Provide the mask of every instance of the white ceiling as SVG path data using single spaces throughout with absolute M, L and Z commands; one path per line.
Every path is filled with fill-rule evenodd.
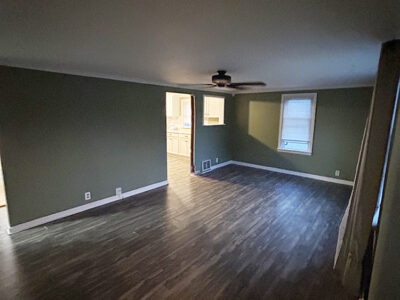
M 74 1 L 70 0 L 47 1 L 2 0 L 0 4 L 0 64 L 55 71 L 169 85 L 184 83 L 209 83 L 211 74 L 218 69 L 226 69 L 235 81 L 262 80 L 268 84 L 267 90 L 320 88 L 371 85 L 375 79 L 381 42 L 400 36 L 400 0 L 394 0 L 279 0 L 228 0 L 189 0 Z

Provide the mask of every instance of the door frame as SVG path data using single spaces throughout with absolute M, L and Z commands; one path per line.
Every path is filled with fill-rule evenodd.
M 195 115 L 195 98 L 193 94 L 190 95 L 191 99 L 191 136 L 190 155 L 190 171 L 191 173 L 195 173 L 195 162 L 194 157 L 195 157 L 194 153 L 195 149 L 195 126 L 196 120 Z
M 195 135 L 196 129 L 195 131 L 196 123 L 196 118 L 195 99 L 195 95 L 191 93 L 180 92 L 170 91 L 166 91 L 165 94 L 164 99 L 165 103 L 164 107 L 165 111 L 164 110 L 165 122 L 165 141 L 167 142 L 168 137 L 167 132 L 168 128 L 167 127 L 167 93 L 181 94 L 190 96 L 191 100 L 191 121 L 190 154 L 190 171 L 191 173 L 195 173 Z M 166 147 L 165 152 L 168 153 L 168 147 L 166 143 Z

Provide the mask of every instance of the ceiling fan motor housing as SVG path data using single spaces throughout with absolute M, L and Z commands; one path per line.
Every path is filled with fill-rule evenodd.
M 219 87 L 224 87 L 228 84 L 231 83 L 231 76 L 227 75 L 226 76 L 226 71 L 222 70 L 220 70 L 219 69 L 218 74 L 212 76 L 212 82 L 215 84 Z

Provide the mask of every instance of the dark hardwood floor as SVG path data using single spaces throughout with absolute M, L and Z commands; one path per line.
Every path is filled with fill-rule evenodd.
M 170 183 L 168 187 L 140 195 L 106 206 L 10 236 L 0 232 L 0 299 L 280 299 L 352 299 L 343 290 L 333 274 L 332 267 L 338 226 L 350 193 L 350 187 L 292 176 L 236 166 L 228 166 L 202 176 L 189 175 L 189 160 L 170 155 L 168 168 Z

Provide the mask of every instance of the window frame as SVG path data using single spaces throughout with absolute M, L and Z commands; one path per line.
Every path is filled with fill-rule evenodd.
M 226 100 L 225 96 L 218 95 L 204 94 L 203 95 L 203 108 L 202 121 L 202 125 L 205 126 L 224 126 L 226 125 L 225 120 L 225 104 Z M 220 98 L 223 99 L 223 122 L 220 124 L 205 124 L 205 117 L 206 97 L 216 98 Z
M 308 155 L 308 156 L 312 155 L 313 149 L 313 145 L 315 126 L 316 107 L 317 99 L 317 93 L 295 93 L 291 94 L 282 94 L 281 96 L 280 119 L 279 132 L 277 150 L 278 152 L 282 152 L 295 154 Z M 300 98 L 311 99 L 311 116 L 310 137 L 309 148 L 307 151 L 291 150 L 281 148 L 282 136 L 283 113 L 284 107 L 284 102 L 288 100 L 298 99 Z

